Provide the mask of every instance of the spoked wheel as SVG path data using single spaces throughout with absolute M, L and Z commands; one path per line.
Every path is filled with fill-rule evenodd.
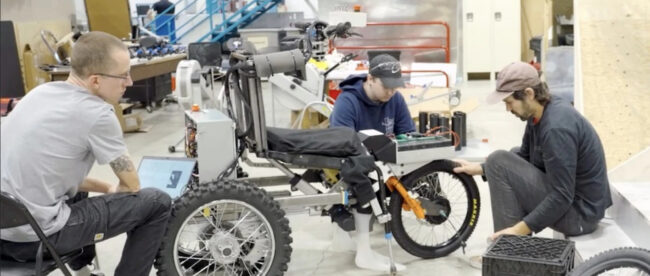
M 631 248 L 618 248 L 606 251 L 595 256 L 589 259 L 585 262 L 577 267 L 572 271 L 570 275 L 575 276 L 610 275 L 650 276 L 650 251 L 642 248 Z
M 457 174 L 453 172 L 454 163 L 448 160 L 435 160 L 399 179 L 412 198 L 416 198 L 426 211 L 426 216 L 422 219 L 418 219 L 413 212 L 403 207 L 404 199 L 394 191 L 391 196 L 389 208 L 392 217 L 391 226 L 396 241 L 402 248 L 411 254 L 423 258 L 435 258 L 445 256 L 459 248 L 469 237 L 475 228 L 480 208 L 480 199 L 478 189 L 475 182 L 471 176 L 464 174 Z
M 170 222 L 155 264 L 159 275 L 281 275 L 286 271 L 292 250 L 290 246 L 291 241 L 289 225 L 284 213 L 277 202 L 264 191 L 248 183 L 228 180 L 199 185 L 196 189 L 190 191 L 176 200 Z

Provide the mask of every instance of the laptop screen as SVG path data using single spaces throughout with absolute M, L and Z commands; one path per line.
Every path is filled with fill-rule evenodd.
M 143 156 L 138 169 L 138 173 L 141 188 L 153 187 L 164 191 L 169 194 L 172 199 L 179 197 L 182 194 L 190 180 L 190 178 L 196 163 L 196 159 L 173 157 L 159 157 Z

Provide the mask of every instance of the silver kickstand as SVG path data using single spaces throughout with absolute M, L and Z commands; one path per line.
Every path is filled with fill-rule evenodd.
M 378 222 L 384 225 L 385 231 L 385 238 L 387 242 L 388 246 L 390 263 L 390 275 L 397 275 L 397 272 L 394 259 L 392 248 L 392 234 L 389 223 L 392 218 L 390 214 L 386 213 L 384 214 L 377 200 L 373 199 L 370 204 L 377 218 Z
M 389 257 L 390 261 L 390 275 L 393 276 L 397 275 L 397 272 L 394 259 L 392 248 L 392 233 L 389 232 L 385 235 L 388 246 Z

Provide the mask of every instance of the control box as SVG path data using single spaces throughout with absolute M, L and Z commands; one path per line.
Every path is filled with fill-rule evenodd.
M 451 138 L 443 136 L 430 136 L 414 137 L 408 136 L 403 138 L 399 137 L 395 140 L 397 145 L 396 154 L 397 157 L 396 164 L 403 164 L 424 162 L 428 162 L 437 159 L 444 159 L 454 157 L 454 147 Z
M 380 161 L 399 165 L 425 162 L 429 162 L 433 160 L 450 158 L 454 156 L 454 147 L 451 138 L 444 136 L 423 136 L 399 135 L 395 138 L 389 138 L 382 133 L 375 130 L 363 130 L 359 132 L 360 138 L 367 149 Z
M 185 114 L 186 137 L 185 142 L 185 152 L 187 157 L 197 159 L 198 165 L 199 184 L 215 180 L 223 171 L 227 169 L 237 156 L 236 151 L 235 125 L 231 118 L 216 109 L 207 109 L 198 111 L 186 111 Z M 236 173 L 226 177 L 234 178 Z

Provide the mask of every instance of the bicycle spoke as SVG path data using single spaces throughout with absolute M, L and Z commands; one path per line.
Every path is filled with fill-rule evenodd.
M 186 221 L 179 231 L 179 241 L 177 241 L 177 267 L 193 275 L 245 275 L 250 276 L 263 274 L 269 268 L 273 259 L 273 243 L 267 241 L 273 238 L 270 233 L 270 225 L 257 210 L 244 203 L 229 201 L 224 202 L 214 202 L 198 208 Z M 239 247 L 238 255 L 232 256 L 213 256 L 211 250 L 215 250 L 211 243 L 229 242 L 233 245 Z

